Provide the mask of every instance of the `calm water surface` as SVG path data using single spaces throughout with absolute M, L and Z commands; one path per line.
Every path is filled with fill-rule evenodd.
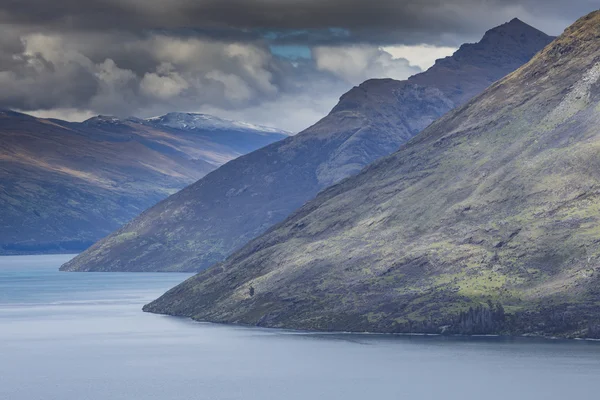
M 0 257 L 0 400 L 143 400 L 147 399 L 182 400 L 285 400 L 456 399 L 499 400 L 513 399 L 544 400 L 598 397 L 600 392 L 600 342 L 517 340 L 481 338 L 397 337 L 370 335 L 311 334 L 202 324 L 182 319 L 141 313 L 141 306 L 188 276 L 180 274 L 113 274 L 59 273 L 56 268 L 70 256 L 29 256 L 25 257 Z

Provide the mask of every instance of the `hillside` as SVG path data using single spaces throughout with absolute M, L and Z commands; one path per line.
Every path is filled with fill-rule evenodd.
M 0 254 L 79 252 L 126 223 L 144 210 L 234 158 L 285 137 L 283 133 L 277 133 L 267 128 L 260 130 L 227 125 L 223 119 L 217 127 L 212 124 L 175 128 L 164 125 L 160 121 L 132 119 L 122 120 L 110 117 L 96 117 L 82 123 L 73 123 L 51 119 L 42 119 L 10 111 L 0 111 Z M 172 114 L 183 116 L 190 114 Z
M 489 85 L 520 66 L 551 41 L 550 37 L 517 19 L 486 32 L 480 43 L 462 46 L 454 55 L 438 62 L 429 70 L 406 81 L 397 81 L 389 79 L 370 80 L 344 94 L 330 114 L 313 126 L 297 135 L 234 160 L 147 211 L 123 228 L 101 241 L 62 267 L 66 271 L 198 271 L 222 260 L 234 251 L 282 220 L 324 188 L 358 172 L 368 164 L 391 153 L 443 114 L 484 90 Z
M 366 168 L 362 173 L 328 189 L 284 221 L 228 258 L 225 262 L 195 276 L 145 307 L 146 311 L 186 316 L 200 320 L 316 330 L 399 332 L 528 334 L 569 337 L 600 338 L 600 163 L 600 10 L 579 20 L 525 66 L 516 71 L 461 108 L 447 114 L 392 155 Z

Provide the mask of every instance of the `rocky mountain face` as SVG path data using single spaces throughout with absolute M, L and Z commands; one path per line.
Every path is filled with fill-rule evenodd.
M 481 43 L 462 46 L 453 56 L 439 61 L 429 70 L 406 81 L 397 81 L 389 79 L 370 80 L 344 94 L 330 114 L 313 126 L 295 136 L 236 159 L 187 188 L 150 209 L 126 226 L 95 245 L 61 268 L 70 271 L 198 271 L 222 260 L 234 251 L 285 218 L 324 188 L 358 172 L 368 164 L 392 152 L 443 114 L 484 90 L 490 84 L 516 69 L 551 41 L 550 37 L 518 20 L 513 20 L 486 33 Z
M 199 320 L 315 330 L 398 332 L 531 334 L 568 337 L 600 338 L 600 158 L 600 11 L 580 19 L 527 64 L 494 85 L 467 104 L 441 118 L 391 156 L 374 163 L 358 175 L 325 190 L 283 222 L 232 255 L 225 262 L 195 276 L 145 307 L 146 311 L 192 317 Z
M 263 131 L 228 125 L 223 121 L 218 129 L 198 127 L 192 129 L 166 127 L 156 122 L 134 119 L 121 120 L 113 117 L 96 117 L 82 123 L 72 123 L 51 119 L 42 119 L 10 111 L 0 111 L 0 254 L 15 254 L 80 251 L 132 219 L 144 210 L 234 158 L 285 137 L 282 132 L 274 132 L 269 128 Z

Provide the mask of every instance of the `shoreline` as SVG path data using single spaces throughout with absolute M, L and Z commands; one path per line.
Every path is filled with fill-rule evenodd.
M 203 324 L 227 327 L 236 327 L 261 330 L 273 332 L 308 335 L 332 335 L 364 336 L 401 337 L 422 337 L 443 338 L 466 339 L 487 339 L 510 340 L 532 340 L 552 342 L 579 342 L 600 343 L 600 339 L 594 338 L 569 338 L 557 336 L 549 336 L 532 334 L 512 335 L 488 334 L 477 334 L 473 335 L 457 334 L 425 333 L 380 332 L 332 331 L 305 330 L 288 328 L 280 328 L 260 326 L 237 323 L 216 322 L 199 320 L 190 317 L 175 315 L 156 313 L 142 310 L 143 313 L 186 320 L 196 324 Z

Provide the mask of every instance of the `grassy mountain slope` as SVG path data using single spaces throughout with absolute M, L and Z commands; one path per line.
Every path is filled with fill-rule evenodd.
M 326 190 L 293 215 L 216 266 L 192 278 L 145 307 L 146 311 L 186 316 L 201 320 L 304 329 L 395 332 L 538 334 L 571 337 L 600 337 L 600 72 L 600 11 L 579 20 L 527 64 L 464 106 L 446 115 L 390 156 L 366 168 L 362 173 Z
M 346 93 L 330 114 L 313 126 L 295 136 L 234 160 L 187 188 L 147 211 L 134 221 L 63 266 L 64 271 L 198 271 L 222 260 L 232 252 L 285 218 L 324 188 L 358 172 L 374 160 L 390 154 L 444 113 L 484 90 L 490 84 L 523 64 L 550 41 L 550 37 L 520 21 L 514 20 L 486 33 L 480 44 L 463 45 L 453 56 L 437 62 L 429 71 L 404 81 L 385 79 L 368 81 Z
M 120 120 L 109 117 L 96 117 L 81 124 L 49 119 L 42 119 L 10 111 L 0 111 L 0 254 L 9 254 L 81 251 L 97 240 L 118 228 L 146 209 L 247 150 L 252 150 L 284 137 L 280 134 L 271 134 L 230 131 L 184 131 L 151 124 L 141 120 Z M 233 145 L 221 139 L 223 135 L 233 135 Z M 241 137 L 249 137 L 246 142 L 238 143 Z

